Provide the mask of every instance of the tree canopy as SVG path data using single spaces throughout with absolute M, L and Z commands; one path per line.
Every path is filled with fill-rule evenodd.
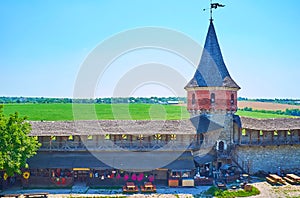
M 36 152 L 40 146 L 38 142 L 37 138 L 28 136 L 31 130 L 31 125 L 26 121 L 26 117 L 19 117 L 17 112 L 9 116 L 5 116 L 3 113 L 3 106 L 0 105 L 0 170 L 4 170 L 9 176 L 11 176 L 16 173 L 18 174 L 22 173 L 20 169 L 26 167 L 26 160 L 32 156 L 36 154 Z

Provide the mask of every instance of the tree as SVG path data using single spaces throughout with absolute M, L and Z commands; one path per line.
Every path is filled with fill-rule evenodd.
M 27 167 L 26 160 L 36 154 L 36 152 L 40 146 L 38 142 L 37 138 L 28 136 L 31 130 L 31 126 L 29 122 L 26 121 L 27 117 L 19 117 L 18 113 L 13 114 L 9 116 L 5 116 L 3 113 L 3 107 L 4 106 L 0 105 L 0 169 L 6 172 L 10 176 L 14 175 L 15 173 L 20 174 L 21 172 L 21 168 Z

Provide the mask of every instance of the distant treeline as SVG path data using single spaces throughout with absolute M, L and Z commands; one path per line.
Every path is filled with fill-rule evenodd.
M 171 104 L 182 103 L 186 103 L 186 97 L 149 97 L 151 98 L 145 97 L 131 97 L 127 98 L 123 97 L 107 98 L 86 99 L 82 99 L 60 98 L 55 98 L 33 97 L 0 97 L 0 104 L 3 103 L 5 104 L 10 103 L 23 103 L 21 104 L 28 103 L 35 103 L 39 104 L 48 103 L 88 103 L 86 104 L 95 103 L 102 104 L 121 103 L 139 103 L 158 104 Z
M 263 102 L 267 102 L 276 103 L 283 104 L 296 105 L 300 105 L 300 99 L 276 99 L 278 98 L 272 99 L 250 99 L 243 97 L 238 97 L 238 101 L 248 101 Z
M 246 107 L 242 109 L 238 109 L 241 111 L 248 111 L 253 112 L 266 113 L 277 114 L 282 115 L 299 116 L 300 116 L 300 109 L 286 109 L 285 111 L 279 110 L 261 110 L 253 109 L 250 107 Z
M 112 103 L 137 103 L 160 104 L 173 104 L 178 102 L 179 103 L 186 103 L 187 101 L 186 97 L 117 97 L 107 98 L 85 99 L 80 99 L 62 98 L 58 98 L 36 97 L 6 97 L 2 96 L 4 97 L 0 97 L 0 104 L 3 103 L 99 103 L 109 104 Z M 250 99 L 242 97 L 238 97 L 238 101 L 247 101 L 270 102 L 283 104 L 300 105 L 300 99 Z

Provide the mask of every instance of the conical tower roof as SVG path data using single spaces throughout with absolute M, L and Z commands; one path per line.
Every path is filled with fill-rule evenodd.
M 206 39 L 205 44 L 199 64 L 194 76 L 191 80 L 186 86 L 185 88 L 204 87 L 224 87 L 240 89 L 240 88 L 234 81 L 230 76 L 223 59 L 222 55 L 216 34 L 214 26 L 211 19 Z

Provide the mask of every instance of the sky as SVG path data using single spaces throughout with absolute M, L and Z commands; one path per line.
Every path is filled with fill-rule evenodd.
M 0 3 L 0 66 L 1 70 L 0 85 L 0 96 L 68 97 L 73 97 L 83 66 L 97 47 L 110 46 L 102 49 L 110 52 L 130 44 L 133 39 L 147 39 L 147 33 L 139 38 L 132 38 L 126 43 L 122 36 L 126 32 L 147 27 L 171 30 L 171 37 L 178 34 L 190 38 L 199 45 L 203 47 L 209 23 L 209 12 L 202 10 L 209 7 L 210 0 L 163 0 L 42 0 L 29 0 L 25 1 L 3 0 Z M 214 24 L 225 63 L 231 76 L 241 86 L 238 96 L 252 98 L 300 98 L 299 84 L 300 68 L 299 56 L 300 36 L 300 1 L 296 0 L 281 1 L 277 0 L 244 0 L 240 1 L 218 0 L 226 6 L 213 11 Z M 135 81 L 135 77 L 141 77 L 126 93 L 130 96 L 180 96 L 185 94 L 184 87 L 187 80 L 191 79 L 195 71 L 190 62 L 179 56 L 169 51 L 155 48 L 145 48 L 137 50 L 132 50 L 111 59 L 109 66 L 100 75 L 95 71 L 98 76 L 92 94 L 96 97 L 105 97 L 118 96 L 115 90 L 122 90 L 126 87 L 130 87 L 125 78 Z M 159 78 L 164 75 L 169 80 L 173 75 L 178 77 L 178 85 L 171 80 L 165 82 Z M 190 48 L 198 57 L 195 64 L 199 61 L 201 53 Z M 103 54 L 98 56 L 98 61 L 109 57 Z M 179 39 L 182 47 L 189 47 L 184 45 L 184 39 Z M 176 84 L 180 91 L 176 90 L 169 84 Z M 118 40 L 117 44 L 110 44 L 113 39 Z M 152 74 L 149 69 L 159 68 Z

